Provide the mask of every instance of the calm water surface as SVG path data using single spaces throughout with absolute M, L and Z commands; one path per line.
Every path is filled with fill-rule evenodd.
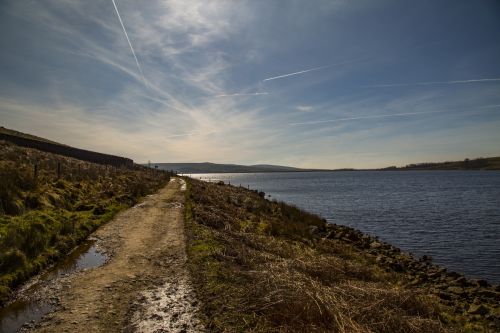
M 469 277 L 483 278 L 493 283 L 500 283 L 500 171 L 415 171 L 395 172 L 387 171 L 347 172 L 293 173 L 227 174 L 203 174 L 191 176 L 208 180 L 222 180 L 230 183 L 264 191 L 273 198 L 294 204 L 309 211 L 319 214 L 330 222 L 347 225 L 376 236 L 407 251 L 419 256 L 426 254 L 432 256 L 435 262 Z

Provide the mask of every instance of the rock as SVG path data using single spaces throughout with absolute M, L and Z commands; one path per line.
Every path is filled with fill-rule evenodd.
M 468 282 L 469 285 L 471 286 L 488 287 L 489 285 L 487 281 L 486 280 L 474 279 L 470 279 Z
M 313 236 L 318 235 L 319 233 L 319 228 L 316 226 L 310 226 L 309 229 L 309 234 Z
M 434 283 L 433 286 L 436 290 L 445 290 L 449 287 L 445 284 L 438 284 Z
M 500 302 L 500 293 L 495 291 L 487 290 L 480 290 L 476 292 L 478 293 L 477 294 L 482 297 L 489 298 L 493 299 L 499 302 Z
M 459 295 L 461 295 L 465 293 L 464 289 L 461 287 L 451 286 L 447 288 L 447 291 L 454 294 Z
M 481 304 L 471 304 L 469 308 L 468 313 L 474 315 L 479 315 L 483 316 L 489 313 L 489 309 L 485 306 Z
M 467 283 L 467 281 L 465 277 L 462 276 L 458 278 L 455 280 L 455 284 L 456 283 L 459 285 L 465 286 Z
M 450 272 L 448 272 L 448 276 L 451 278 L 456 279 L 462 276 L 459 273 L 452 271 Z
M 397 272 L 402 272 L 404 270 L 404 266 L 399 262 L 395 261 L 397 262 L 390 262 L 389 265 L 390 268 Z
M 457 298 L 457 296 L 455 294 L 447 292 L 442 291 L 438 293 L 438 295 L 441 299 L 446 300 L 452 300 Z
M 488 287 L 490 286 L 488 282 L 485 280 L 479 279 L 481 280 L 477 280 L 476 283 L 481 287 Z
M 428 274 L 430 279 L 435 280 L 439 278 L 440 278 L 442 273 L 438 272 L 433 272 Z
M 423 255 L 421 259 L 423 261 L 432 261 L 433 258 L 429 255 Z
M 382 245 L 380 242 L 374 241 L 370 243 L 370 248 L 375 249 L 379 249 L 383 246 Z

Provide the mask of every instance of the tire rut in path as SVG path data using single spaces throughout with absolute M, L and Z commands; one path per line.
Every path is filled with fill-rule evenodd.
M 168 185 L 157 193 L 149 196 L 141 203 L 119 214 L 111 221 L 99 229 L 93 236 L 99 239 L 98 244 L 108 252 L 111 260 L 103 266 L 78 273 L 61 279 L 59 288 L 54 288 L 60 305 L 58 310 L 48 315 L 33 331 L 41 332 L 200 332 L 204 329 L 196 318 L 197 302 L 190 286 L 186 265 L 185 239 L 183 217 L 183 211 L 185 182 L 179 178 L 173 178 Z

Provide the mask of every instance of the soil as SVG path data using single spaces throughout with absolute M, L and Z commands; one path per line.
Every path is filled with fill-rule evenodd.
M 142 202 L 134 207 L 123 212 L 96 232 L 93 236 L 98 239 L 98 246 L 105 250 L 110 259 L 105 265 L 63 277 L 48 291 L 46 297 L 57 299 L 58 308 L 29 330 L 35 332 L 197 332 L 205 331 L 197 319 L 198 303 L 191 288 L 186 266 L 185 237 L 184 232 L 183 211 L 185 183 L 181 178 L 173 178 L 168 185 L 157 193 L 149 196 Z

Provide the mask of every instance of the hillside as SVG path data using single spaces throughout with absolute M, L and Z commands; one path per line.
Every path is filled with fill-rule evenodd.
M 324 171 L 326 170 L 312 169 L 304 169 L 285 166 L 271 165 L 248 165 L 250 166 L 233 164 L 220 164 L 206 162 L 202 163 L 151 163 L 152 166 L 158 166 L 159 169 L 166 170 L 173 170 L 178 173 L 185 174 L 212 173 L 252 173 L 275 172 L 295 172 L 318 171 Z
M 286 166 L 261 164 L 255 165 L 220 164 L 207 162 L 199 163 L 151 163 L 152 167 L 157 166 L 162 170 L 172 170 L 182 174 L 222 173 L 255 173 L 278 172 L 310 172 L 333 171 L 368 171 L 372 170 L 387 171 L 431 170 L 500 170 L 500 157 L 491 157 L 487 158 L 466 159 L 462 161 L 434 162 L 430 162 L 411 164 L 401 167 L 392 166 L 379 169 L 334 169 L 330 170 L 326 169 L 305 169 Z
M 13 288 L 44 268 L 65 255 L 99 226 L 109 220 L 119 211 L 136 203 L 140 197 L 155 192 L 169 181 L 169 173 L 152 170 L 136 165 L 129 168 L 120 168 L 88 162 L 73 158 L 29 148 L 17 146 L 12 143 L 0 140 L 0 304 L 7 299 Z
M 396 167 L 394 166 L 381 169 L 382 170 L 500 170 L 500 157 L 490 157 L 486 158 L 466 159 L 462 161 L 433 162 L 412 164 L 407 165 L 403 167 Z
M 31 140 L 44 142 L 49 143 L 56 145 L 64 146 L 68 147 L 69 146 L 63 144 L 40 137 L 30 134 L 17 131 L 16 130 L 8 129 L 2 126 L 0 126 L 0 134 L 7 135 L 15 137 L 23 138 Z
M 117 166 L 133 167 L 133 160 L 123 157 L 86 150 L 65 145 L 43 138 L 28 134 L 0 127 L 0 140 L 4 140 L 23 147 L 32 148 L 49 153 L 53 153 L 86 161 L 94 163 Z

